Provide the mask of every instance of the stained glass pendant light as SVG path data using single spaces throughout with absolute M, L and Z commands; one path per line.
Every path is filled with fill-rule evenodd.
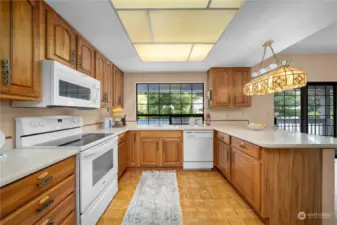
M 252 74 L 254 78 L 248 83 L 244 87 L 243 91 L 244 95 L 252 96 L 255 95 L 261 95 L 272 94 L 276 92 L 282 92 L 282 91 L 294 89 L 306 86 L 307 82 L 306 74 L 304 71 L 294 68 L 290 67 L 291 60 L 285 60 L 280 62 L 274 52 L 272 47 L 273 41 L 268 41 L 263 44 L 264 52 L 259 71 Z M 267 67 L 263 68 L 262 67 L 266 52 L 267 48 L 270 48 L 276 61 L 276 64 L 272 64 Z

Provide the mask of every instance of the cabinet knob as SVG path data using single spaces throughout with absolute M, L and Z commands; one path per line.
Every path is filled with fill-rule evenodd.
M 242 148 L 245 148 L 245 146 L 244 142 L 241 142 L 239 146 Z
M 72 55 L 71 53 L 72 60 L 71 58 L 71 62 L 74 66 L 76 63 L 76 57 L 75 50 L 72 50 Z

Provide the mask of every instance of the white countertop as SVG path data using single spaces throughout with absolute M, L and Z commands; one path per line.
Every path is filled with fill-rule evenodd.
M 265 148 L 333 148 L 337 148 L 337 138 L 328 137 L 311 135 L 306 134 L 297 132 L 291 132 L 273 129 L 269 128 L 261 131 L 254 131 L 247 128 L 249 127 L 242 125 L 222 125 L 200 126 L 195 126 L 183 125 L 179 126 L 175 125 L 140 125 L 132 124 L 122 128 L 101 129 L 94 131 L 97 132 L 114 133 L 116 136 L 126 131 L 149 130 L 214 130 L 219 131 Z
M 17 149 L 6 152 L 7 157 L 3 158 L 0 158 L 0 188 L 12 182 L 22 178 L 35 172 L 54 164 L 67 158 L 77 154 L 80 151 L 73 148 L 71 149 L 57 149 L 59 150 L 51 149 L 44 149 L 29 149 L 25 150 Z

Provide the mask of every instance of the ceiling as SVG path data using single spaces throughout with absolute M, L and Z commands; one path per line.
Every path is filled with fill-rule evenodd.
M 335 23 L 331 25 L 310 36 L 286 49 L 281 53 L 292 54 L 337 54 L 337 23 Z
M 204 61 L 200 62 L 142 62 L 137 53 L 112 4 L 109 0 L 46 0 L 52 7 L 85 37 L 100 51 L 124 72 L 160 72 L 207 71 L 210 67 L 221 66 L 252 66 L 258 63 L 261 59 L 263 51 L 261 45 L 268 39 L 274 40 L 274 48 L 276 52 L 280 52 L 325 28 L 336 22 L 337 0 L 246 0 L 242 5 Z M 269 52 L 266 57 L 270 56 Z

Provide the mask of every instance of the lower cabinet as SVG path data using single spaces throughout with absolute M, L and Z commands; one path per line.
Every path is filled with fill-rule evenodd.
M 249 157 L 238 151 L 234 148 L 232 148 L 232 153 L 231 157 L 232 162 L 231 181 L 232 183 L 237 189 L 254 208 L 258 211 L 260 211 L 261 203 L 261 188 L 260 184 L 261 178 L 261 169 L 260 162 L 254 159 Z
M 129 134 L 128 144 L 127 155 L 127 166 L 132 167 L 136 167 L 140 166 L 139 153 L 139 132 L 135 131 L 130 131 Z
M 182 139 L 181 132 L 175 131 L 154 131 L 152 132 L 146 131 L 144 132 L 140 132 L 140 147 L 139 151 L 140 155 L 140 166 L 147 167 L 182 167 Z
M 127 167 L 127 143 L 125 139 L 118 144 L 118 177 L 119 177 L 123 174 Z
M 163 139 L 162 140 L 162 165 L 166 167 L 172 166 L 173 167 L 177 167 L 182 166 L 182 148 L 181 139 L 179 138 L 165 138 Z
M 140 157 L 140 165 L 143 166 L 148 166 L 152 167 L 158 166 L 160 165 L 159 158 L 159 150 L 160 138 L 148 138 L 144 137 L 146 138 L 141 138 Z
M 217 148 L 217 166 L 219 170 L 223 173 L 225 177 L 229 180 L 231 179 L 231 158 L 230 154 L 231 150 L 230 146 L 229 146 L 224 143 L 220 141 L 218 141 Z

